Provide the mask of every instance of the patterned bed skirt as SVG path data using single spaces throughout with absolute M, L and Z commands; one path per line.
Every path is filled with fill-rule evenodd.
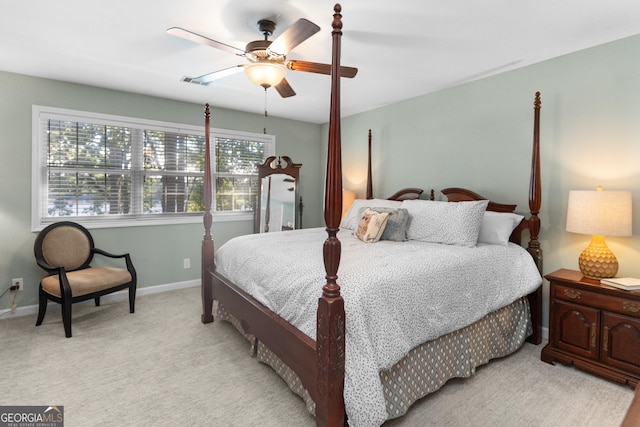
M 380 372 L 380 377 L 383 384 L 388 419 L 399 417 L 405 414 L 414 402 L 442 387 L 449 379 L 470 377 L 474 374 L 476 367 L 486 364 L 492 359 L 506 356 L 519 349 L 532 331 L 528 299 L 524 297 L 507 306 L 489 314 L 478 321 L 464 328 L 450 333 L 416 347 L 390 369 Z M 302 397 L 309 411 L 315 415 L 315 403 L 301 383 L 298 376 L 264 345 L 259 342 L 252 336 L 243 332 L 239 321 L 231 316 L 219 304 L 218 309 L 218 318 L 232 323 L 251 343 L 252 353 L 256 355 L 257 360 L 270 366 L 282 377 L 292 391 Z

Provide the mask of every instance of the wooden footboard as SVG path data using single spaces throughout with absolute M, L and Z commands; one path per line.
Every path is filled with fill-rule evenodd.
M 337 273 L 340 260 L 340 242 L 337 237 L 341 218 L 342 204 L 342 187 L 340 121 L 340 44 L 342 25 L 341 5 L 335 4 L 332 24 L 331 103 L 329 126 L 329 141 L 325 198 L 325 219 L 328 236 L 324 244 L 324 256 L 327 282 L 318 303 L 317 326 L 317 343 L 308 337 L 221 276 L 216 273 L 214 261 L 214 246 L 211 234 L 212 218 L 211 214 L 212 192 L 210 161 L 210 116 L 208 104 L 205 111 L 205 134 L 206 144 L 204 200 L 205 204 L 204 224 L 205 230 L 202 246 L 202 323 L 212 322 L 213 299 L 220 301 L 227 309 L 241 320 L 243 327 L 267 346 L 296 372 L 316 403 L 316 425 L 321 426 L 343 426 L 345 422 L 344 400 L 345 320 L 344 305 L 337 282 Z
M 344 398 L 345 332 L 346 318 L 337 273 L 340 262 L 341 244 L 337 237 L 342 213 L 342 188 L 340 114 L 340 44 L 342 25 L 341 6 L 335 4 L 332 36 L 333 44 L 331 87 L 331 103 L 324 212 L 327 234 L 323 249 L 326 278 L 318 304 L 316 337 L 314 341 L 260 303 L 254 298 L 216 272 L 214 261 L 214 242 L 211 234 L 212 216 L 211 212 L 212 194 L 210 147 L 210 114 L 208 104 L 205 109 L 205 126 L 206 148 L 204 199 L 205 205 L 204 224 L 205 232 L 202 244 L 202 323 L 213 322 L 213 299 L 217 300 L 240 321 L 243 328 L 264 344 L 296 373 L 316 403 L 316 425 L 321 426 L 343 426 L 345 422 Z M 536 96 L 534 142 L 529 199 L 531 215 L 521 226 L 529 230 L 530 238 L 528 249 L 541 269 L 542 257 L 538 240 L 539 224 L 538 214 L 541 200 L 538 133 L 540 100 L 538 92 Z M 536 323 L 533 328 L 539 330 L 540 315 L 531 315 Z M 532 304 L 532 311 L 539 309 L 541 305 Z
M 276 314 L 272 312 L 250 295 L 217 273 L 212 273 L 210 277 L 212 285 L 213 298 L 223 305 L 228 312 L 242 314 L 238 318 L 245 333 L 251 334 L 270 349 L 298 374 L 303 384 L 316 402 L 318 397 L 314 392 L 317 373 L 316 342 Z

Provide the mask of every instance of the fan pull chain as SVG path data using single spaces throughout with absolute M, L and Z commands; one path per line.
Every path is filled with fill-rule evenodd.
M 266 123 L 268 115 L 267 110 L 267 87 L 265 87 L 264 90 L 265 95 L 264 104 L 264 115 L 263 134 L 267 135 L 266 134 Z

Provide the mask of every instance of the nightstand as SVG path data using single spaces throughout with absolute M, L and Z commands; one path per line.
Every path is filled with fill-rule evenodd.
M 599 280 L 585 278 L 579 271 L 562 269 L 545 276 L 550 283 L 549 343 L 542 349 L 541 360 L 552 364 L 556 361 L 582 369 L 620 383 L 627 383 L 635 387 L 640 380 L 640 291 L 626 291 L 600 284 Z

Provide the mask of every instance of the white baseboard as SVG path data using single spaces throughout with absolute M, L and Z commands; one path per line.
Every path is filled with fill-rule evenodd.
M 543 343 L 546 342 L 548 342 L 549 338 L 549 331 L 548 327 L 543 327 L 542 330 L 542 339 Z
M 200 286 L 201 282 L 199 278 L 194 280 L 137 288 L 136 292 L 136 296 L 141 296 L 191 287 Z M 0 310 L 0 320 L 21 316 L 32 315 L 38 313 L 38 305 L 21 306 L 18 306 L 14 312 L 9 309 Z M 105 295 L 101 298 L 101 302 L 118 301 L 116 300 L 128 299 L 128 290 L 124 290 Z M 50 304 L 52 307 L 48 307 L 48 311 L 51 310 L 59 309 L 60 305 L 58 304 Z M 94 300 L 88 300 L 77 304 L 94 304 Z

